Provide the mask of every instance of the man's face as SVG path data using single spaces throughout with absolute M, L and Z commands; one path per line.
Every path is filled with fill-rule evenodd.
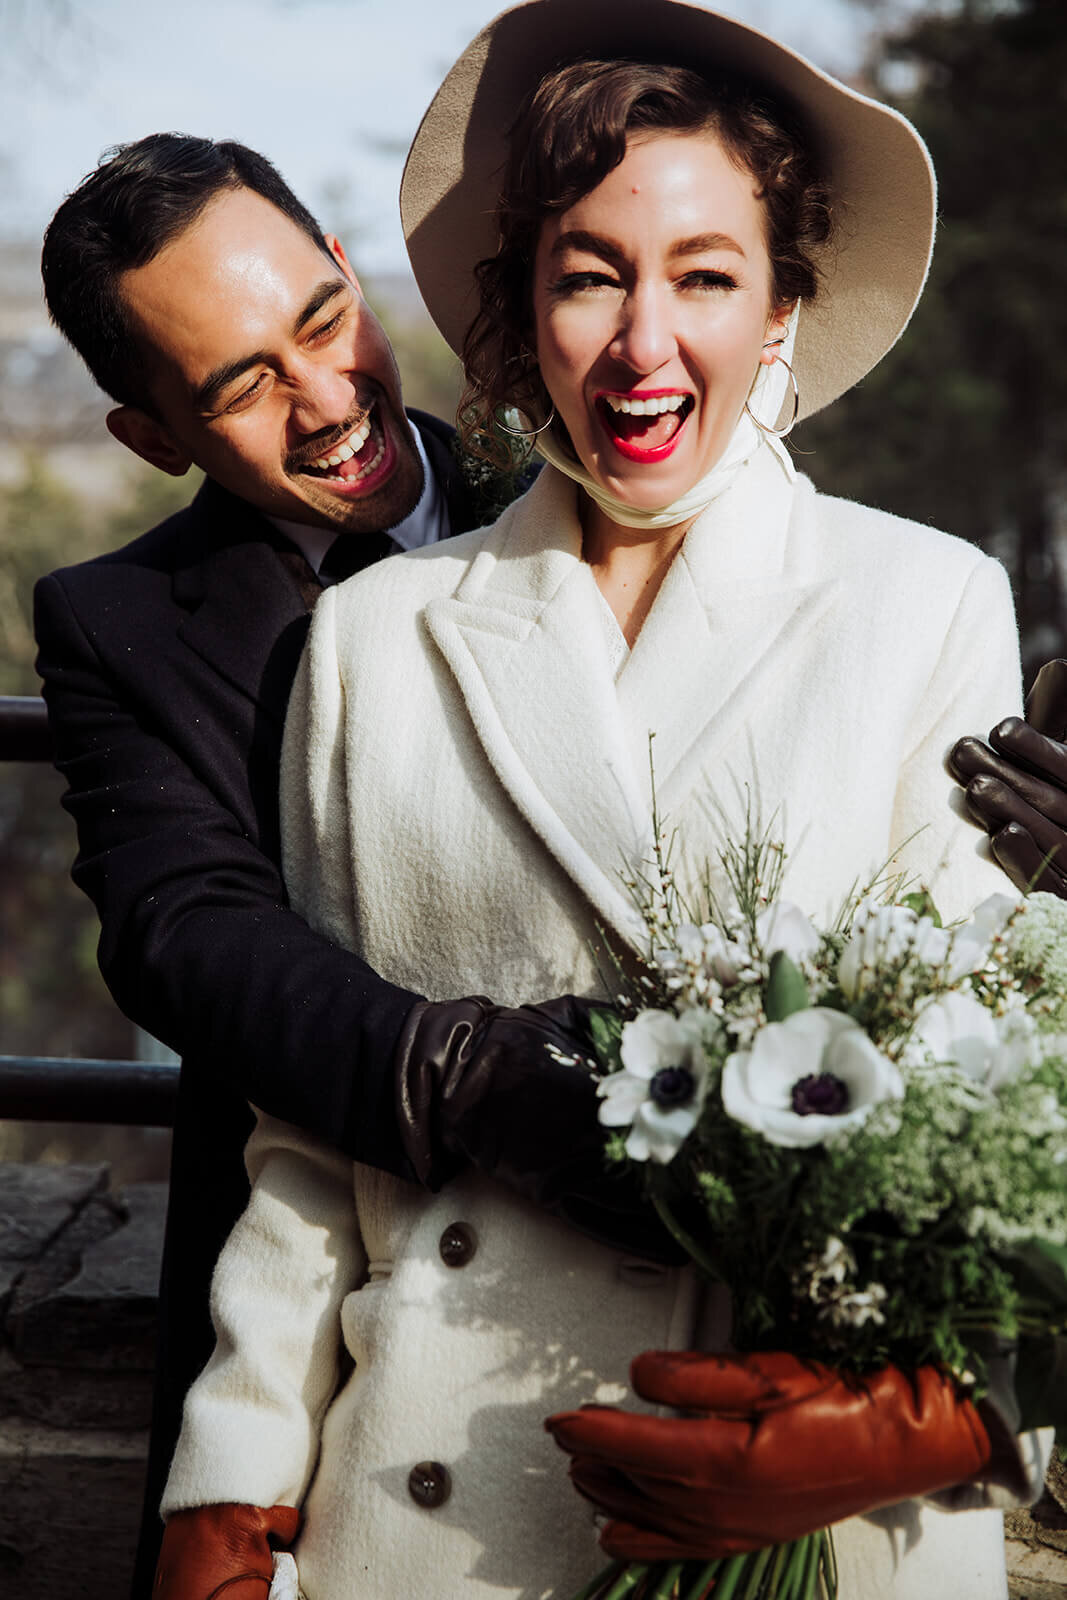
M 397 366 L 384 331 L 364 301 L 340 244 L 329 238 L 330 257 L 282 212 L 251 190 L 224 190 L 193 223 L 146 265 L 124 273 L 120 287 L 147 361 L 148 385 L 167 450 L 173 442 L 176 466 L 149 455 L 172 472 L 191 460 L 216 481 L 263 511 L 298 522 L 358 531 L 389 528 L 409 513 L 422 491 L 422 467 L 403 411 Z M 112 431 L 145 454 L 120 425 Z

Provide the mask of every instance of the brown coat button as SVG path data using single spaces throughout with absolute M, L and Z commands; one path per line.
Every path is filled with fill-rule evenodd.
M 426 1509 L 434 1509 L 443 1505 L 449 1498 L 452 1486 L 450 1473 L 443 1464 L 433 1461 L 424 1461 L 415 1465 L 409 1473 L 408 1484 L 409 1493 L 416 1504 Z
M 448 1225 L 441 1234 L 439 1242 L 439 1253 L 445 1265 L 454 1269 L 467 1265 L 476 1253 L 477 1241 L 473 1230 L 464 1222 L 455 1222 Z

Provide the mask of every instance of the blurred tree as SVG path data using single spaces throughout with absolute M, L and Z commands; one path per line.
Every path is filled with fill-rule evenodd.
M 111 1056 L 133 1054 L 132 1030 L 110 999 L 96 968 L 97 923 L 94 909 L 68 879 L 75 848 L 74 827 L 59 804 L 64 782 L 50 767 L 14 763 L 0 766 L 0 1053 Z M 21 474 L 0 491 L 0 695 L 22 695 L 38 693 L 32 625 L 32 589 L 37 577 L 53 568 L 84 559 L 133 537 L 188 500 L 197 485 L 136 466 L 120 482 L 118 501 L 105 511 L 92 507 L 31 449 L 22 453 Z
M 803 466 L 824 488 L 937 525 L 974 541 L 1005 561 L 1014 582 L 1028 676 L 1047 657 L 1067 653 L 1067 628 L 1062 561 L 1067 475 L 1067 172 L 1061 144 L 1067 120 L 1067 7 L 1062 0 L 965 0 L 957 9 L 924 15 L 880 43 L 870 69 L 876 92 L 911 117 L 930 147 L 940 184 L 940 225 L 930 282 L 903 343 L 857 388 L 795 434 Z

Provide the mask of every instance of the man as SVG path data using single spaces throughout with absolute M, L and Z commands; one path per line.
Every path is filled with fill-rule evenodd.
M 393 550 L 425 544 L 479 521 L 479 504 L 451 449 L 451 429 L 423 414 L 406 420 L 395 359 L 336 238 L 325 235 L 269 163 L 243 146 L 161 133 L 120 149 L 63 203 L 46 233 L 42 267 L 50 314 L 116 403 L 107 424 L 119 442 L 168 474 L 200 465 L 208 480 L 191 505 L 124 549 L 41 580 L 35 597 L 40 673 L 80 847 L 73 874 L 101 913 L 100 967 L 123 1010 L 184 1055 L 161 1297 L 160 1374 L 136 1593 L 148 1593 L 160 1528 L 155 1513 L 187 1386 L 211 1351 L 207 1285 L 217 1252 L 248 1193 L 240 1154 L 251 1123 L 247 1100 L 329 1141 L 351 1157 L 435 1187 L 469 1161 L 588 1229 L 651 1251 L 658 1237 L 635 1212 L 627 1187 L 604 1175 L 592 1079 L 567 1059 L 580 1049 L 584 1007 L 570 999 L 504 1013 L 480 998 L 436 1006 L 381 980 L 362 962 L 315 934 L 288 909 L 282 881 L 276 792 L 285 701 L 320 585 Z

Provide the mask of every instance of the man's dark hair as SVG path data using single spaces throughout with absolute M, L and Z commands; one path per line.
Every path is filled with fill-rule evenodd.
M 319 247 L 325 249 L 321 227 L 267 159 L 238 142 L 221 142 L 175 133 L 157 133 L 107 151 L 98 166 L 60 206 L 45 233 L 41 264 L 45 295 L 52 321 L 82 357 L 99 386 L 117 402 L 152 412 L 143 352 L 134 336 L 118 284 L 123 273 L 148 263 L 172 240 L 192 224 L 216 196 L 227 189 L 246 188 L 263 197 L 298 225 Z

